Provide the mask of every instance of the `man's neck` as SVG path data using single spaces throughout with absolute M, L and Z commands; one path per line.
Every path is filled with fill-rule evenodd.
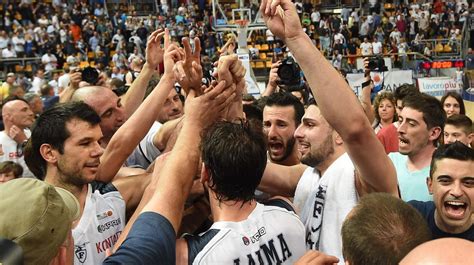
M 9 132 L 11 128 L 14 124 L 8 123 L 4 123 L 4 130 L 7 134 L 8 136 L 8 132 Z M 21 126 L 16 126 L 21 130 L 27 129 Z
M 320 173 L 320 176 L 322 176 L 329 167 L 341 156 L 346 152 L 342 145 L 339 147 L 335 147 L 335 149 L 333 153 L 327 157 L 327 159 L 323 162 L 315 167 Z
M 70 192 L 75 196 L 79 203 L 80 207 L 80 215 L 81 217 L 84 210 L 84 209 L 89 185 L 87 184 L 80 186 L 75 185 L 61 181 L 61 177 L 57 174 L 60 174 L 56 172 L 57 173 L 51 173 L 46 175 L 44 181 L 56 187 L 59 187 L 64 189 Z M 79 222 L 80 218 L 78 218 L 77 222 L 75 222 L 73 226 L 75 227 Z
M 416 171 L 421 170 L 426 167 L 430 165 L 431 161 L 432 155 L 436 148 L 434 146 L 431 142 L 430 143 L 418 152 L 415 154 L 409 154 L 408 156 L 407 167 L 409 171 Z
M 228 221 L 237 222 L 242 221 L 247 219 L 248 217 L 256 207 L 256 201 L 254 200 L 242 204 L 242 201 L 218 201 L 214 192 L 209 191 L 209 197 L 212 215 L 215 222 L 222 221 Z

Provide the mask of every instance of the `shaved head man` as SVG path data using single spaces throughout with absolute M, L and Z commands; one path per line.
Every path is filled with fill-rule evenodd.
M 104 144 L 108 143 L 114 134 L 127 119 L 125 111 L 120 98 L 109 88 L 98 86 L 89 86 L 87 87 L 83 87 L 75 91 L 74 95 L 72 97 L 71 101 L 83 101 L 91 107 L 99 116 L 101 118 L 100 127 L 102 131 L 104 139 Z
M 417 247 L 410 252 L 400 263 L 402 265 L 442 264 L 465 264 L 469 263 L 469 260 L 474 260 L 474 243 L 464 239 L 454 238 L 444 238 L 427 242 Z
M 31 134 L 29 127 L 34 123 L 34 115 L 28 103 L 23 99 L 17 97 L 13 97 L 2 106 L 2 114 L 5 130 L 0 132 L 0 144 L 2 153 L 0 157 L 0 162 L 7 161 L 12 161 L 20 164 L 24 170 L 23 176 L 28 177 L 34 177 L 33 175 L 26 165 L 24 160 L 23 151 L 23 146 Z

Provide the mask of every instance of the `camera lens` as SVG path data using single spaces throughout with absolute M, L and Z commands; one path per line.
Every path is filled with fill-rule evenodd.
M 97 82 L 99 78 L 99 73 L 95 68 L 91 67 L 86 67 L 82 72 L 82 80 L 90 84 L 91 85 L 95 85 Z

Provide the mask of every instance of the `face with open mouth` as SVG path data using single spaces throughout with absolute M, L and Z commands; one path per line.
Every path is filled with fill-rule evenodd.
M 267 147 L 270 158 L 273 162 L 281 162 L 288 158 L 294 151 L 295 140 L 293 136 L 296 128 L 295 113 L 293 106 L 265 106 L 263 113 L 263 129 L 267 137 Z
M 435 140 L 438 138 L 440 132 L 432 133 L 433 128 L 428 130 L 426 123 L 423 119 L 423 113 L 417 110 L 408 107 L 404 107 L 401 112 L 399 116 L 399 122 L 400 124 L 398 128 L 399 144 L 399 152 L 403 154 L 408 156 L 417 154 L 424 148 L 431 144 Z
M 435 162 L 435 170 L 432 177 L 428 179 L 428 187 L 433 196 L 436 207 L 435 220 L 438 227 L 442 230 L 449 233 L 460 233 L 465 231 L 472 226 L 472 220 L 471 216 L 474 211 L 474 206 L 472 203 L 474 200 L 474 163 L 471 161 L 464 161 L 453 159 L 445 158 Z
M 302 155 L 301 160 L 302 163 L 316 168 L 327 160 L 330 155 L 334 153 L 333 130 L 321 114 L 318 107 L 311 105 L 307 108 L 305 115 L 303 117 L 302 122 L 295 132 L 295 137 L 298 142 L 298 149 Z

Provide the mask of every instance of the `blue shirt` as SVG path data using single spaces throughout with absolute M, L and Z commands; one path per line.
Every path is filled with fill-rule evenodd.
M 420 170 L 416 171 L 409 171 L 407 165 L 408 160 L 408 156 L 396 152 L 388 154 L 393 163 L 395 167 L 397 173 L 398 183 L 400 191 L 401 197 L 405 201 L 415 200 L 422 201 L 432 201 L 432 195 L 429 194 L 428 188 L 426 182 L 427 177 L 429 177 L 429 173 L 430 167 L 428 166 Z
M 152 212 L 143 212 L 133 225 L 126 239 L 117 251 L 106 259 L 103 264 L 175 264 L 176 242 L 176 234 L 170 222 L 160 214 Z
M 474 241 L 474 224 L 467 230 L 463 232 L 458 234 L 454 234 L 445 232 L 438 228 L 435 221 L 435 212 L 436 208 L 434 203 L 432 202 L 409 201 L 408 203 L 412 206 L 419 211 L 426 221 L 428 226 L 432 233 L 433 239 L 444 238 L 449 237 L 453 237 L 465 239 L 470 241 Z

